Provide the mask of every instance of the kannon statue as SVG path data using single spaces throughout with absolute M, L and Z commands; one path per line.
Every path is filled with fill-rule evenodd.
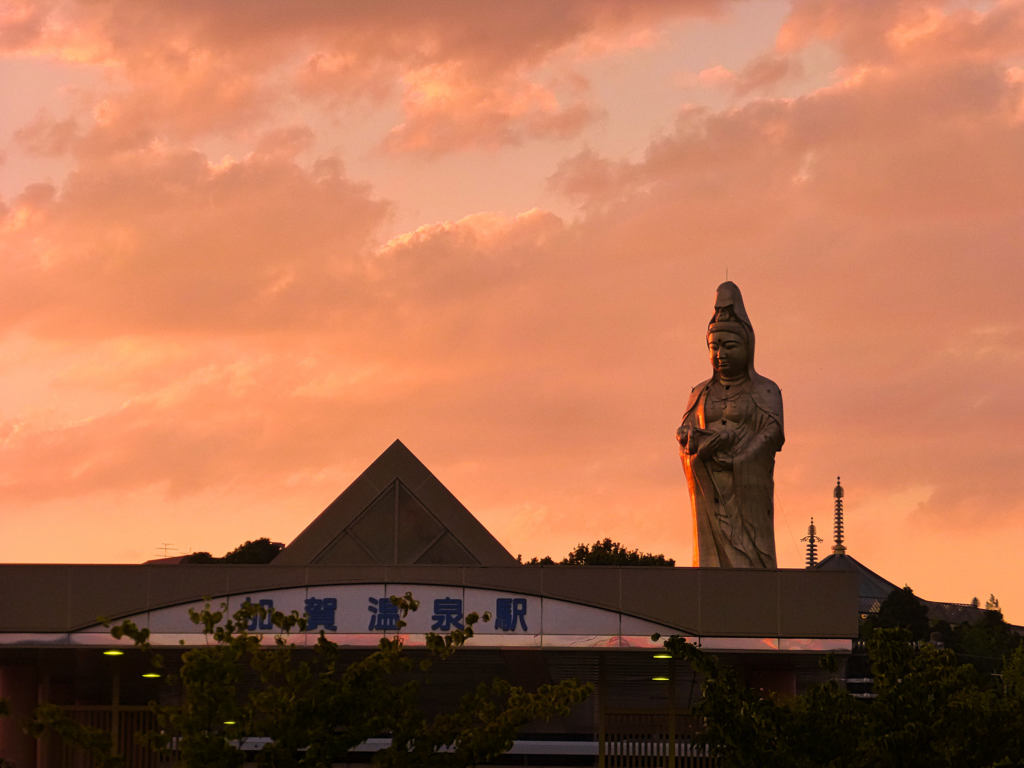
M 694 567 L 776 568 L 774 533 L 773 478 L 775 455 L 784 443 L 782 397 L 777 385 L 754 370 L 754 333 L 738 287 L 730 281 L 718 286 L 714 312 L 706 335 L 713 375 L 693 388 L 677 436 L 688 486 L 694 523 Z

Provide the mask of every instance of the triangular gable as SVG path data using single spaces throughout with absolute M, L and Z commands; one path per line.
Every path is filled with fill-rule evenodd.
M 294 539 L 272 562 L 276 565 L 431 565 L 512 565 L 517 561 L 400 441 L 396 440 L 333 502 Z

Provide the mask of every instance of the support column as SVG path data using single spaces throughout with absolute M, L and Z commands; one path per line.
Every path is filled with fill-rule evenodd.
M 677 764 L 677 734 L 676 730 L 677 722 L 677 712 L 676 701 L 677 697 L 676 682 L 678 662 L 675 660 L 671 660 L 669 670 L 669 687 L 668 722 L 668 757 L 666 765 L 670 768 L 676 768 Z
M 37 702 L 40 704 L 51 702 L 51 675 L 50 670 L 44 667 L 38 671 Z M 51 739 L 46 738 L 37 739 L 36 746 L 36 759 L 35 768 L 48 768 L 51 764 L 51 754 L 52 750 L 50 746 Z
M 119 755 L 120 735 L 120 674 L 119 670 L 115 669 L 112 682 L 111 709 L 111 756 Z
M 598 768 L 606 768 L 606 740 L 607 736 L 606 717 L 607 683 L 606 675 L 605 654 L 598 651 L 598 678 L 597 695 L 598 717 Z
M 36 740 L 24 733 L 24 728 L 30 719 L 37 704 L 37 674 L 34 666 L 24 665 L 7 665 L 0 668 L 0 698 L 5 699 L 9 710 L 9 715 L 0 718 L 0 757 L 19 767 L 36 765 Z

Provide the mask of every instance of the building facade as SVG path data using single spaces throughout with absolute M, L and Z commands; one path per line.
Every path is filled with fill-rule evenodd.
M 131 735 L 160 682 L 144 678 L 144 660 L 103 655 L 113 644 L 103 620 L 131 619 L 150 630 L 153 645 L 181 649 L 204 641 L 186 612 L 209 599 L 232 610 L 247 601 L 308 615 L 308 631 L 293 638 L 299 646 L 314 643 L 321 632 L 356 656 L 376 646 L 381 636 L 399 632 L 390 596 L 411 592 L 422 605 L 400 631 L 408 649 L 423 647 L 427 633 L 459 627 L 470 610 L 492 614 L 445 672 L 439 689 L 454 691 L 487 677 L 502 677 L 527 687 L 571 677 L 593 682 L 595 694 L 567 718 L 530 727 L 513 748 L 516 764 L 626 765 L 626 752 L 657 743 L 664 754 L 681 754 L 689 715 L 699 695 L 699 681 L 677 661 L 654 658 L 661 644 L 650 636 L 678 634 L 731 661 L 752 685 L 791 695 L 821 677 L 818 661 L 826 654 L 848 654 L 857 635 L 858 581 L 853 573 L 820 569 L 741 570 L 649 567 L 531 566 L 519 564 L 402 443 L 396 441 L 269 564 L 0 565 L 0 696 L 8 700 L 12 715 L 0 720 L 0 755 L 20 767 L 69 765 L 59 746 L 25 736 L 21 725 L 39 703 L 54 702 L 111 731 L 113 745 L 137 765 L 150 765 L 154 758 L 134 745 Z

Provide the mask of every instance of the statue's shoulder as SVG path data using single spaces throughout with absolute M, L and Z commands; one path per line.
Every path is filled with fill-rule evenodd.
M 695 385 L 691 390 L 691 394 L 698 393 L 704 389 L 712 382 L 712 378 L 709 378 Z
M 775 382 L 755 372 L 751 380 L 753 400 L 761 408 L 767 411 L 781 423 L 782 417 L 782 401 L 781 390 Z
M 713 380 L 710 378 L 699 383 L 693 387 L 689 396 L 684 417 L 696 406 L 700 398 L 700 396 L 706 389 Z
M 781 392 L 777 384 L 773 381 L 755 372 L 752 379 L 752 383 L 755 390 L 764 393 L 778 393 L 781 397 Z

